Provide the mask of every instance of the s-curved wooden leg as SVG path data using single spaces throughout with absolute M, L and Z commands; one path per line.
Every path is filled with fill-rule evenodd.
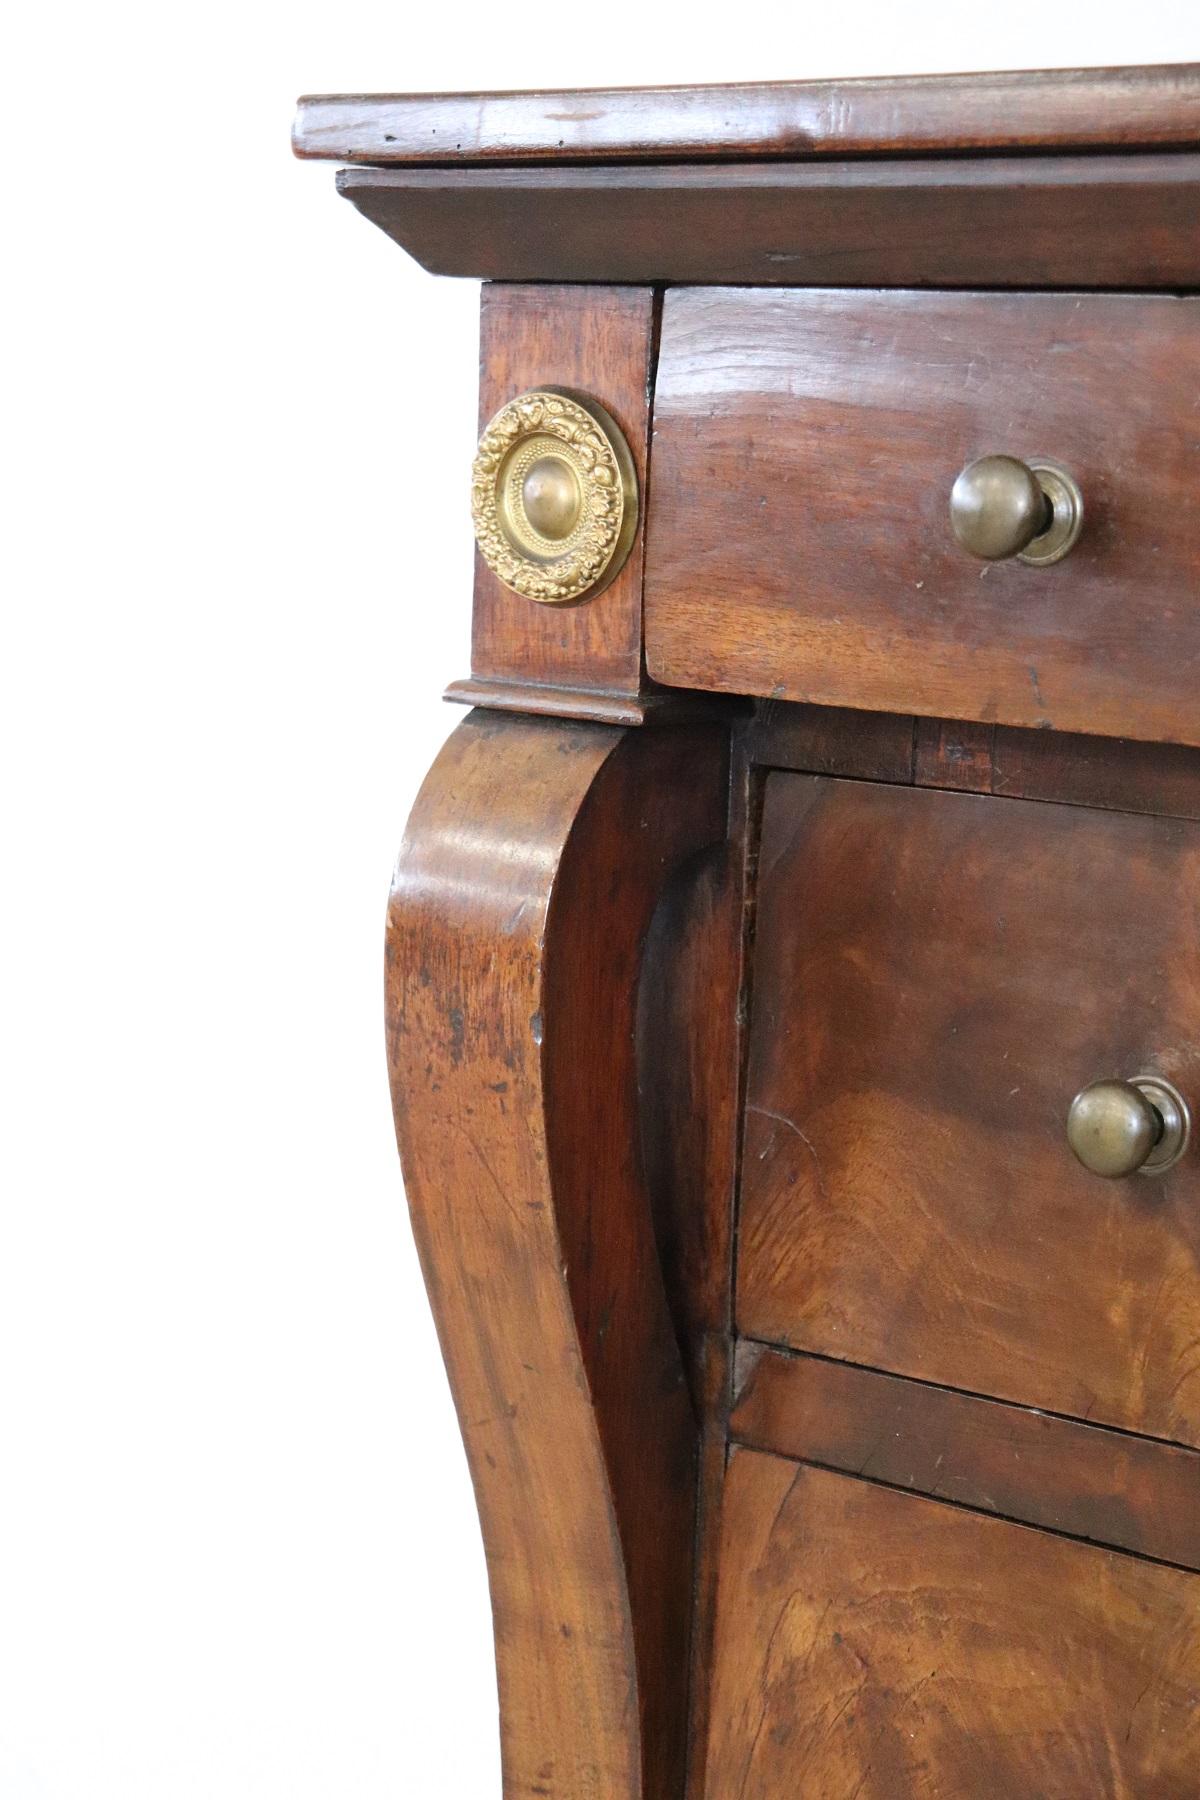
M 683 1784 L 697 1435 L 662 1283 L 639 1149 L 635 1032 L 640 955 L 657 899 L 677 863 L 725 834 L 727 734 L 717 725 L 633 731 L 474 712 L 441 753 L 416 804 L 397 867 L 388 930 L 388 1042 L 397 1124 L 409 1204 L 475 1483 L 491 1582 L 498 1664 L 505 1795 L 571 1800 L 675 1800 Z

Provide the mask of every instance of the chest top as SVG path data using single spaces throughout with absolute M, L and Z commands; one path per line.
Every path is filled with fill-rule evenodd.
M 432 272 L 492 279 L 570 281 L 1179 287 L 1194 284 L 1200 263 L 1200 65 L 566 93 L 310 97 L 300 102 L 293 139 L 297 154 L 351 164 L 338 179 L 343 193 Z

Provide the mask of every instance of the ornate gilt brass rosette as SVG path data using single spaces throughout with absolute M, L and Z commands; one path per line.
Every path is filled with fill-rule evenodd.
M 473 466 L 471 504 L 475 534 L 484 560 L 501 581 L 514 592 L 540 603 L 563 604 L 593 597 L 615 578 L 627 556 L 636 532 L 638 505 L 636 472 L 626 441 L 612 417 L 593 399 L 565 389 L 547 388 L 521 394 L 500 410 L 485 428 Z

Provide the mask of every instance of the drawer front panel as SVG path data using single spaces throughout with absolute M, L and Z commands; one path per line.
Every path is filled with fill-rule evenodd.
M 777 773 L 767 778 L 741 1204 L 737 1299 L 739 1331 L 756 1338 L 1184 1443 L 1200 1446 L 1200 1163 L 1195 1142 L 1167 1174 L 1106 1180 L 1077 1163 L 1066 1143 L 1065 1118 L 1074 1093 L 1096 1079 L 1160 1073 L 1195 1102 L 1200 1090 L 1200 825 L 1071 807 Z
M 1200 1757 L 1200 1581 L 1190 1575 L 755 1452 L 734 1453 L 725 1492 L 706 1795 L 712 1800 L 793 1800 L 793 1796 L 895 1800 L 914 1795 L 986 1796 L 988 1800 L 1083 1800 L 1083 1796 L 1138 1796 L 1140 1800 L 1180 1800 L 1195 1793 Z
M 647 659 L 651 675 L 668 684 L 834 704 L 1197 744 L 1200 727 L 1200 302 L 1190 298 L 1105 295 L 690 289 L 666 294 L 657 386 L 646 573 Z M 949 522 L 949 491 L 966 464 L 991 453 L 1058 462 L 1077 480 L 1084 499 L 1084 529 L 1069 556 L 1050 567 L 976 560 L 958 545 Z

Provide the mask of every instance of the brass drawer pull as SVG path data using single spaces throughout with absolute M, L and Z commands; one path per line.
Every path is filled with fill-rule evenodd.
M 966 466 L 955 480 L 950 497 L 951 524 L 959 544 L 971 554 L 987 561 L 1014 558 L 1039 567 L 1062 559 L 1073 548 L 1082 527 L 1083 503 L 1079 488 L 1071 476 L 1058 465 L 1042 460 L 1029 464 L 1009 455 L 995 454 L 982 457 Z
M 1140 1075 L 1129 1081 L 1110 1079 L 1088 1084 L 1072 1101 L 1067 1120 L 1068 1143 L 1079 1161 L 1093 1173 L 1116 1179 L 1138 1172 L 1147 1175 L 1161 1174 L 1175 1164 L 1186 1149 L 1190 1134 L 1190 1114 L 1186 1101 L 1170 1083 L 1158 1076 Z

